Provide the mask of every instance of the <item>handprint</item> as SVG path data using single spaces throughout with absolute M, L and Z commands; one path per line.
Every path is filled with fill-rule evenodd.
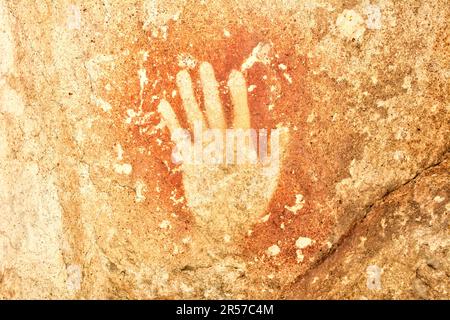
M 270 140 L 270 158 L 268 155 L 267 130 L 259 130 L 259 136 L 251 127 L 250 114 L 248 103 L 246 79 L 240 71 L 233 70 L 229 75 L 227 83 L 233 107 L 233 116 L 232 127 L 227 129 L 224 111 L 219 95 L 219 85 L 215 77 L 213 67 L 205 61 L 198 67 L 204 98 L 204 114 L 195 97 L 191 78 L 187 70 L 182 70 L 177 74 L 176 81 L 190 128 L 194 135 L 193 142 L 188 131 L 182 128 L 172 107 L 166 100 L 162 100 L 157 108 L 170 132 L 173 141 L 177 146 L 172 159 L 181 163 L 183 183 L 187 205 L 195 215 L 197 224 L 218 238 L 244 232 L 264 214 L 268 204 L 277 186 L 280 169 L 280 162 L 287 139 L 287 130 L 272 130 Z

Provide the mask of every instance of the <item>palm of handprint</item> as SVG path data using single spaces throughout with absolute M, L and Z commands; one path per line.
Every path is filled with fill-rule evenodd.
M 258 163 L 254 164 L 218 165 L 182 163 L 181 167 L 186 200 L 189 208 L 194 214 L 198 225 L 214 236 L 220 237 L 244 232 L 264 214 L 270 200 L 277 186 L 280 170 L 279 161 L 272 160 L 267 164 Z M 205 118 L 195 97 L 191 77 L 187 71 L 183 70 L 178 73 L 176 79 L 185 112 L 191 129 L 195 124 L 201 124 L 203 128 L 226 129 L 226 124 L 223 107 L 219 97 L 219 85 L 215 77 L 213 68 L 209 63 L 203 62 L 200 66 L 199 71 L 204 97 Z M 245 78 L 241 72 L 234 70 L 229 75 L 227 84 L 233 105 L 233 129 L 250 129 L 250 114 L 248 106 L 247 87 Z M 171 106 L 166 100 L 162 100 L 158 106 L 158 110 L 171 133 L 174 141 L 174 134 L 180 127 L 177 117 Z M 280 154 L 282 155 L 287 140 L 286 131 L 282 131 L 280 139 Z

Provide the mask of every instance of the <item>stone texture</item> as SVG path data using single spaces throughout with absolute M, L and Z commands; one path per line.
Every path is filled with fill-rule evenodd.
M 449 161 L 447 160 L 440 164 L 428 169 L 417 177 L 388 194 L 374 204 L 363 219 L 341 242 L 337 249 L 332 253 L 319 265 L 300 277 L 296 283 L 284 290 L 282 298 L 319 299 L 449 299 L 449 231 L 448 202 L 444 200 L 449 198 Z
M 448 5 L 446 1 L 270 1 L 175 0 L 83 1 L 20 1 L 0 1 L 0 266 L 0 297 L 5 298 L 316 298 L 404 298 L 449 299 L 448 232 L 449 66 Z M 195 96 L 203 104 L 198 68 L 202 61 L 210 62 L 215 71 L 228 124 L 233 110 L 226 79 L 233 69 L 241 70 L 247 82 L 252 128 L 288 127 L 289 139 L 283 147 L 282 162 L 272 182 L 246 171 L 234 181 L 233 171 L 221 167 L 214 175 L 205 171 L 189 175 L 192 183 L 187 184 L 181 168 L 171 163 L 171 137 L 157 109 L 162 99 L 169 101 L 182 126 L 189 127 L 175 80 L 179 70 L 188 70 L 194 82 Z M 193 208 L 188 185 L 195 185 L 201 200 L 209 205 Z M 218 194 L 208 192 L 218 186 L 211 177 L 228 177 L 232 180 Z

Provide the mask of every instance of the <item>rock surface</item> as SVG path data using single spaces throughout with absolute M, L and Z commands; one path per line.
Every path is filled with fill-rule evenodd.
M 299 278 L 296 283 L 285 289 L 282 298 L 321 299 L 449 299 L 450 276 L 449 271 L 449 203 L 445 201 L 449 196 L 449 161 L 448 160 L 427 170 L 412 180 L 377 201 L 367 213 L 366 217 L 341 242 L 337 249 L 318 266 Z
M 450 131 L 448 2 L 441 0 L 422 2 L 312 0 L 308 1 L 276 1 L 172 0 L 82 1 L 0 1 L 0 266 L 0 298 L 126 299 L 181 298 L 353 298 L 402 298 L 449 299 L 449 162 Z M 180 74 L 192 78 L 192 101 L 197 100 L 203 115 L 216 85 L 227 127 L 232 127 L 244 93 L 232 96 L 243 85 L 247 88 L 249 125 L 256 129 L 287 128 L 289 132 L 281 150 L 281 163 L 267 175 L 254 168 L 232 166 L 189 168 L 172 163 L 171 123 L 159 106 L 167 101 L 181 127 L 191 128 L 185 91 Z M 202 79 L 201 66 L 212 65 L 217 82 Z

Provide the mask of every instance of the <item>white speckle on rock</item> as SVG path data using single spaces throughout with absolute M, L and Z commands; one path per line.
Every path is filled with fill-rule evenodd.
M 0 111 L 9 113 L 15 116 L 21 116 L 24 111 L 24 104 L 21 96 L 13 89 L 6 84 L 1 89 L 1 81 L 0 83 Z
M 380 224 L 383 230 L 387 227 L 386 218 L 382 218 Z
M 303 195 L 299 194 L 298 194 L 294 197 L 296 197 L 295 203 L 293 206 L 289 206 L 285 205 L 285 209 L 292 212 L 292 213 L 297 214 L 299 210 L 300 210 L 303 208 L 305 201 Z
M 186 237 L 182 239 L 182 243 L 186 245 L 190 243 L 192 239 L 189 235 L 188 237 Z
M 409 76 L 405 76 L 403 80 L 402 87 L 402 88 L 406 90 L 408 94 L 412 92 L 412 85 L 411 87 L 412 80 L 411 76 L 407 75 Z
M 228 38 L 232 35 L 231 34 L 227 29 L 224 29 L 224 36 Z
M 171 224 L 170 221 L 166 220 L 164 220 L 159 224 L 159 228 L 164 229 L 169 229 L 171 228 Z
M 353 39 L 360 41 L 365 31 L 364 20 L 357 12 L 353 10 L 349 10 L 345 9 L 338 17 L 336 21 L 336 25 L 339 31 L 341 36 L 350 40 Z
M 104 112 L 109 112 L 112 108 L 111 104 L 102 99 L 102 98 L 92 95 L 91 98 L 91 99 L 97 107 L 101 108 Z
M 181 12 L 180 11 L 176 12 L 172 17 L 173 22 L 174 21 L 178 21 L 179 17 L 180 19 Z
M 266 215 L 261 218 L 260 221 L 263 222 L 263 223 L 268 221 L 270 217 L 271 214 L 270 213 Z
M 381 24 L 381 18 L 382 16 L 380 7 L 376 5 L 372 5 L 370 4 L 365 7 L 364 11 L 367 16 L 366 24 L 368 29 L 377 30 L 381 29 L 382 25 Z
M 231 236 L 227 234 L 225 235 L 224 236 L 224 241 L 225 243 L 229 243 L 231 240 Z
M 278 245 L 274 245 L 270 246 L 267 250 L 267 254 L 271 256 L 275 256 L 279 254 L 281 251 Z
M 131 124 L 133 119 L 134 118 L 138 116 L 138 114 L 135 110 L 131 109 L 129 109 L 125 112 L 127 113 L 127 118 L 125 119 L 125 123 L 127 124 Z
M 309 246 L 315 242 L 311 239 L 306 237 L 300 237 L 296 240 L 295 244 L 298 249 L 297 248 L 296 253 L 297 263 L 303 262 L 304 258 L 304 256 L 302 250 L 303 249 Z
M 81 288 L 81 284 L 82 276 L 81 269 L 79 265 L 69 265 L 66 270 L 67 274 L 67 278 L 66 283 L 67 290 L 73 293 L 80 290 Z
M 142 68 L 138 70 L 138 74 L 140 85 L 140 89 L 141 91 L 145 88 L 144 87 L 148 82 L 147 72 L 146 69 Z
M 393 153 L 393 158 L 398 161 L 401 161 L 405 159 L 406 157 L 403 151 L 400 151 L 398 150 Z
M 126 163 L 124 164 L 116 164 L 114 165 L 114 169 L 117 173 L 122 174 L 128 175 L 132 172 L 132 168 L 131 164 Z
M 172 199 L 173 204 L 176 205 L 184 202 L 185 198 L 183 196 L 177 199 L 176 196 L 176 191 L 174 190 L 172 190 L 170 198 L 171 201 Z
M 378 79 L 376 75 L 372 75 L 371 77 L 371 81 L 373 85 L 376 85 L 378 83 Z
M 79 30 L 81 27 L 81 13 L 79 7 L 75 5 L 69 5 L 68 10 L 67 24 L 67 28 L 70 30 Z
M 271 45 L 267 43 L 258 43 L 258 45 L 253 49 L 251 54 L 250 55 L 244 62 L 241 66 L 241 71 L 244 71 L 250 69 L 255 63 L 259 62 L 267 65 L 270 61 L 269 54 L 271 47 Z
M 311 245 L 314 241 L 312 239 L 305 237 L 300 237 L 295 241 L 297 242 L 295 244 L 297 248 L 302 249 L 303 249 Z
M 367 238 L 363 236 L 362 235 L 359 239 L 360 241 L 358 246 L 363 248 L 367 240 Z
M 369 265 L 366 270 L 367 278 L 366 284 L 368 289 L 371 290 L 380 290 L 382 289 L 381 282 L 381 274 L 384 272 L 381 268 L 376 265 Z
M 309 114 L 306 121 L 308 123 L 312 123 L 314 121 L 315 117 L 315 113 L 313 112 Z
M 438 203 L 440 203 L 444 201 L 445 199 L 445 198 L 438 195 L 435 197 L 434 196 L 434 201 Z
M 302 252 L 302 250 L 296 250 L 296 253 L 297 263 L 299 263 L 303 262 L 304 258 L 304 256 Z
M 117 143 L 115 146 L 115 147 L 117 154 L 117 160 L 121 161 L 122 159 L 123 161 L 123 149 L 120 143 Z
M 176 255 L 182 252 L 182 251 L 178 245 L 174 244 L 174 247 L 172 251 L 173 255 Z
M 135 188 L 136 192 L 135 201 L 138 203 L 145 201 L 146 197 L 145 197 L 144 193 L 146 190 L 146 184 L 140 180 L 138 180 L 137 182 L 136 180 Z
M 285 72 L 284 74 L 283 72 L 283 75 L 288 82 L 290 84 L 294 83 L 293 82 L 292 78 L 289 74 Z

